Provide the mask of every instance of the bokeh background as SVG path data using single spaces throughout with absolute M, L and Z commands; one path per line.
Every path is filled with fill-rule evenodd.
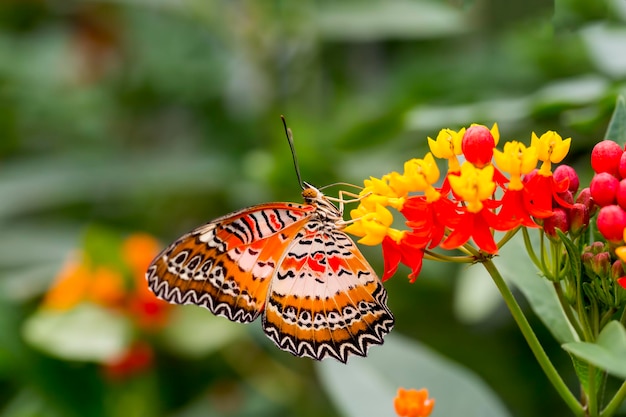
M 603 138 L 618 94 L 624 91 L 626 76 L 626 3 L 622 0 L 511 0 L 273 1 L 161 0 L 1 0 L 0 13 L 0 416 L 338 416 L 342 413 L 311 361 L 280 352 L 262 334 L 259 323 L 237 326 L 195 307 L 166 307 L 146 301 L 133 266 L 154 255 L 152 251 L 199 224 L 239 208 L 270 201 L 300 201 L 300 191 L 279 116 L 284 114 L 294 133 L 301 172 L 306 181 L 319 186 L 340 181 L 360 184 L 364 178 L 402 169 L 405 159 L 424 155 L 427 136 L 435 137 L 439 129 L 497 122 L 503 139 L 529 142 L 531 131 L 555 130 L 573 140 L 568 162 L 580 171 L 582 185 L 589 182 L 588 155 L 593 144 Z M 414 339 L 474 372 L 494 391 L 514 417 L 569 414 L 545 378 L 505 309 L 481 282 L 460 284 L 455 266 L 427 262 L 418 281 L 409 285 L 404 268 L 386 284 L 397 323 L 394 332 Z M 529 315 L 549 353 L 561 369 L 571 369 L 571 361 L 529 309 Z M 76 271 L 85 260 L 105 268 L 98 288 L 89 290 Z M 381 272 L 380 248 L 363 249 L 376 270 Z M 110 290 L 108 286 L 121 278 L 122 285 Z

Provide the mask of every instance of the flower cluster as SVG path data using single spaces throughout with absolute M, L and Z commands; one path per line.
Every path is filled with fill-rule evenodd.
M 512 231 L 521 226 L 538 228 L 538 222 L 552 223 L 554 228 L 567 231 L 572 223 L 580 226 L 584 216 L 572 212 L 573 194 L 578 188 L 578 179 L 573 170 L 563 169 L 558 176 L 552 174 L 552 164 L 561 162 L 569 150 L 571 139 L 564 139 L 552 130 L 539 136 L 533 133 L 529 147 L 518 141 L 505 142 L 502 152 L 496 148 L 501 137 L 496 124 L 490 129 L 479 124 L 458 130 L 442 129 L 435 139 L 428 138 L 430 152 L 420 159 L 412 159 L 406 162 L 402 173 L 392 172 L 379 178 L 366 179 L 360 195 L 360 204 L 351 214 L 353 221 L 345 230 L 361 238 L 358 242 L 369 245 L 382 244 L 385 263 L 383 279 L 387 279 L 394 274 L 401 262 L 411 269 L 410 277 L 413 281 L 419 273 L 424 255 L 437 246 L 448 250 L 466 247 L 470 238 L 487 256 L 498 253 L 498 246 L 494 238 L 494 231 Z M 405 220 L 406 229 L 393 229 L 393 215 L 391 209 L 401 212 Z M 436 159 L 447 161 L 447 172 L 440 186 L 440 173 Z M 587 224 L 590 203 L 587 198 Z M 554 211 L 557 205 L 563 212 Z
M 156 298 L 148 288 L 145 281 L 145 270 L 159 250 L 159 242 L 151 236 L 144 234 L 133 234 L 110 249 L 113 254 L 108 260 L 96 259 L 86 250 L 77 253 L 64 266 L 43 299 L 40 311 L 62 314 L 77 309 L 85 304 L 97 306 L 112 315 L 123 318 L 131 322 L 137 336 L 162 329 L 167 322 L 170 310 L 170 304 Z M 102 365 L 106 375 L 112 378 L 126 377 L 147 368 L 152 363 L 153 353 L 149 344 L 137 337 L 129 342 L 125 351 L 106 360 Z

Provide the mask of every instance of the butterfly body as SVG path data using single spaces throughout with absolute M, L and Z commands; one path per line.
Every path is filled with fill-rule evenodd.
M 393 328 L 394 320 L 386 305 L 386 292 L 377 276 L 351 239 L 343 231 L 342 212 L 318 190 L 308 185 L 302 193 L 306 204 L 286 203 L 269 203 L 241 210 L 216 219 L 182 236 L 155 258 L 147 272 L 148 285 L 158 297 L 176 304 L 195 304 L 205 307 L 215 314 L 236 322 L 252 322 L 261 315 L 264 332 L 277 346 L 297 356 L 305 356 L 320 360 L 330 356 L 345 363 L 350 354 L 365 356 L 370 345 L 383 344 L 383 337 Z

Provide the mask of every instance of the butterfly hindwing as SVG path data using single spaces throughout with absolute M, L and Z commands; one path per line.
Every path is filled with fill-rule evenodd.
M 334 224 L 322 219 L 310 219 L 305 223 L 287 249 L 270 285 L 268 299 L 263 318 L 263 330 L 279 347 L 297 356 L 305 356 L 320 360 L 326 357 L 333 357 L 342 362 L 346 362 L 350 354 L 365 356 L 370 345 L 383 344 L 383 338 L 393 327 L 394 319 L 386 304 L 386 292 L 377 276 L 351 239 Z
M 214 220 L 184 235 L 158 255 L 148 269 L 147 276 L 149 286 L 158 297 L 175 304 L 196 304 L 207 308 L 213 313 L 237 322 L 250 322 L 256 319 L 263 308 L 266 298 L 268 286 L 283 254 L 295 236 L 315 210 L 315 206 L 290 203 L 270 203 L 238 211 Z

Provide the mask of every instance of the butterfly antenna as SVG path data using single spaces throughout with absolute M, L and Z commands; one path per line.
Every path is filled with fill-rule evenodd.
M 303 190 L 306 188 L 302 180 L 297 159 L 297 157 L 294 144 L 292 131 L 287 125 L 285 117 L 282 114 L 281 117 L 287 138 L 290 148 L 292 156 L 297 177 L 298 181 L 300 185 Z

